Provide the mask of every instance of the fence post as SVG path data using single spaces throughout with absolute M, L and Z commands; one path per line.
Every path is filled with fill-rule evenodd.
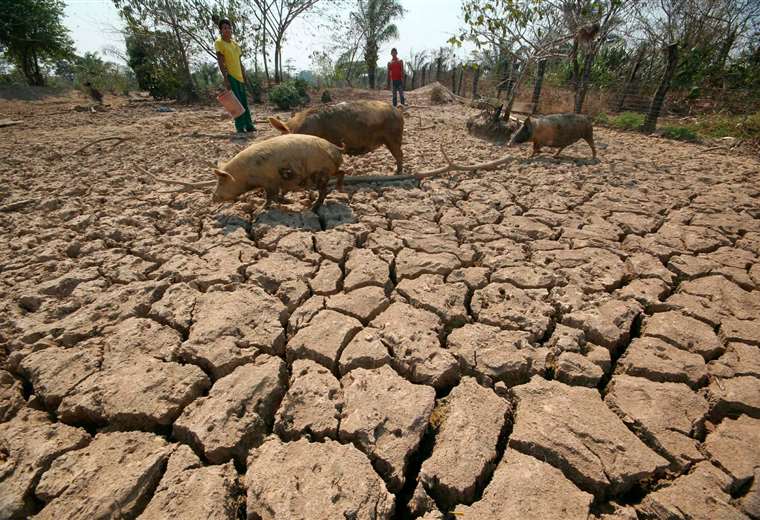
M 538 111 L 538 107 L 545 73 L 546 64 L 546 60 L 544 58 L 538 62 L 537 69 L 537 74 L 532 97 L 531 104 L 531 113 L 534 114 Z
M 473 64 L 473 68 L 472 95 L 472 99 L 476 99 L 478 96 L 478 87 L 479 79 L 481 71 L 481 67 L 477 64 Z
M 677 66 L 678 60 L 678 43 L 668 45 L 667 50 L 667 63 L 666 68 L 659 86 L 653 98 L 643 126 L 642 131 L 652 133 L 656 128 L 656 124 L 662 108 L 673 75 Z
M 623 86 L 622 92 L 616 110 L 617 112 L 621 112 L 624 107 L 626 98 L 631 94 L 630 90 L 631 90 L 642 61 L 647 47 L 643 44 L 638 53 L 632 68 Z

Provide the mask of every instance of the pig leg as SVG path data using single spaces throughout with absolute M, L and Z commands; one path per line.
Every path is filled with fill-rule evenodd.
M 396 173 L 397 175 L 401 175 L 403 172 L 403 153 L 401 147 L 401 142 L 397 143 L 394 141 L 386 141 L 386 146 L 396 160 L 396 166 L 397 164 Z
M 323 176 L 325 177 L 321 177 L 317 180 L 318 194 L 319 194 L 316 203 L 311 207 L 312 211 L 316 213 L 323 203 L 325 199 L 328 192 L 328 180 L 327 176 Z
M 540 153 L 540 149 L 541 147 L 538 143 L 534 142 L 533 145 L 533 151 L 530 157 L 532 158 L 533 157 L 539 153 Z
M 336 175 L 336 190 L 342 192 L 344 188 L 343 182 L 344 180 L 345 173 L 341 171 L 338 171 Z
M 277 201 L 279 197 L 279 190 L 269 190 L 268 188 L 265 192 L 266 196 L 266 200 L 264 208 L 269 209 L 270 208 L 272 203 Z
M 590 137 L 584 138 L 591 148 L 592 152 L 593 159 L 596 159 L 596 151 L 593 136 L 588 136 Z

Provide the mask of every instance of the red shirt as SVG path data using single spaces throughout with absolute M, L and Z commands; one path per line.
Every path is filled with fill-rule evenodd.
M 391 80 L 403 80 L 403 61 L 398 59 L 392 59 L 389 63 L 389 68 Z

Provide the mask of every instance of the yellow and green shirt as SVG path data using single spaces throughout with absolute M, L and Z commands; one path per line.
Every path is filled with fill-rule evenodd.
M 217 52 L 223 54 L 225 65 L 229 74 L 237 80 L 241 82 L 244 82 L 241 66 L 241 50 L 238 44 L 233 41 L 227 42 L 221 37 L 216 40 L 214 45 Z

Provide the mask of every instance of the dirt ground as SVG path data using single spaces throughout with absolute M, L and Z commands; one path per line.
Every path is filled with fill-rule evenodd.
M 329 195 L 318 216 L 308 211 L 309 193 L 290 193 L 288 203 L 264 211 L 260 193 L 233 204 L 211 204 L 210 191 L 174 194 L 147 174 L 183 181 L 212 181 L 211 165 L 230 158 L 250 142 L 230 136 L 233 125 L 217 106 L 188 107 L 107 97 L 105 112 L 74 111 L 88 102 L 75 95 L 27 101 L 0 100 L 0 118 L 21 121 L 0 131 L 0 518 L 73 518 L 457 519 L 723 519 L 760 518 L 760 161 L 633 133 L 596 129 L 599 161 L 581 141 L 554 160 L 548 152 L 531 160 L 529 147 L 505 149 L 468 136 L 464 121 L 475 112 L 458 104 L 430 107 L 424 92 L 410 93 L 404 143 L 405 167 L 411 174 L 445 165 L 441 148 L 457 163 L 477 163 L 513 153 L 515 160 L 496 170 L 454 174 L 393 186 L 360 186 Z M 345 159 L 350 175 L 392 175 L 395 165 L 388 150 Z M 361 91 L 335 91 L 336 101 L 369 96 Z M 255 141 L 276 135 L 266 123 L 259 123 Z M 273 113 L 256 106 L 257 120 Z

